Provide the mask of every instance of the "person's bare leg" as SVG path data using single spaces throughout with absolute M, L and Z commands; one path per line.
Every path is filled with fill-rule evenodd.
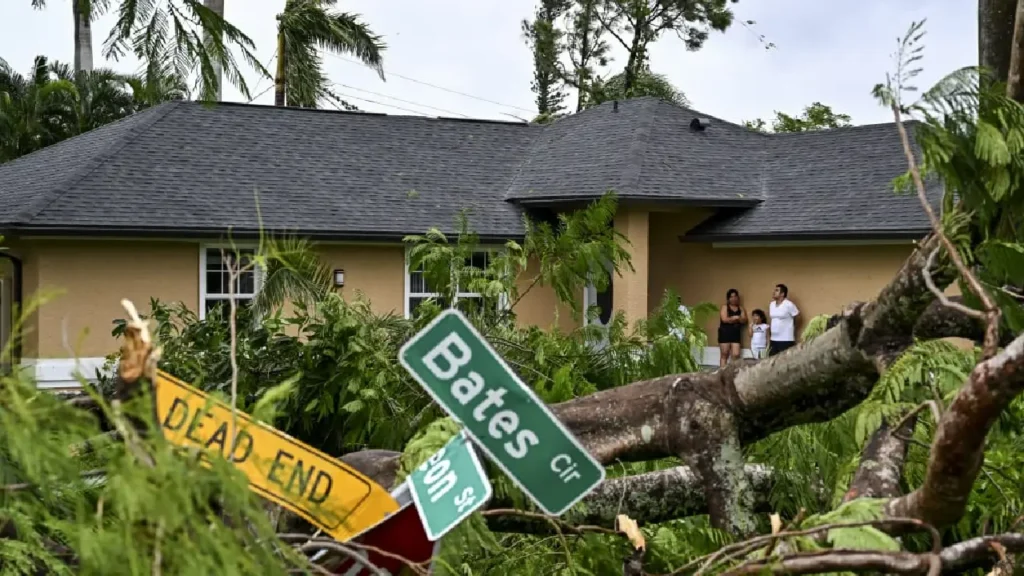
M 730 357 L 731 344 L 727 343 L 719 344 L 720 352 L 720 368 L 725 367 Z
M 741 359 L 742 355 L 740 345 L 739 343 L 731 343 L 730 358 Z

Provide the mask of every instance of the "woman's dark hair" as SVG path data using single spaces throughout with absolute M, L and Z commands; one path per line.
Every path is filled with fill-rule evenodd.
M 764 323 L 766 321 L 766 317 L 764 311 L 760 309 L 755 309 L 751 312 L 752 317 L 758 318 L 760 319 L 760 323 Z
M 777 284 L 776 286 L 780 291 L 780 292 L 784 297 L 788 297 L 788 287 L 784 284 Z
M 739 294 L 737 289 L 734 288 L 727 290 L 726 297 L 727 302 L 729 298 L 734 294 L 739 298 Z

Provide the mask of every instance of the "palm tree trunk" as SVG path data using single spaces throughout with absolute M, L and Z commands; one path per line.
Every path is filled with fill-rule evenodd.
M 285 45 L 285 38 L 283 33 L 279 31 L 277 41 L 277 62 L 275 78 L 275 106 L 286 106 L 286 68 Z
M 222 86 L 223 72 L 218 60 L 214 60 L 213 65 L 216 84 L 215 101 L 221 101 L 223 95 Z M 204 0 L 204 6 L 218 15 L 223 20 L 225 12 L 224 9 L 225 0 Z M 207 29 L 204 33 L 204 43 L 209 47 L 212 43 L 212 37 Z
M 92 35 L 91 30 L 91 18 L 89 14 L 84 14 L 79 0 L 72 0 L 72 4 L 74 27 L 74 68 L 76 72 L 82 71 L 91 72 L 93 68 Z

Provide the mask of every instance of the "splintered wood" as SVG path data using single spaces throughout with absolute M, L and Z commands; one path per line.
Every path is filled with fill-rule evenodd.
M 119 388 L 136 384 L 140 378 L 144 376 L 151 382 L 155 379 L 157 363 L 159 358 L 159 349 L 154 349 L 147 323 L 140 318 L 134 305 L 130 300 L 124 299 L 120 302 L 128 314 L 128 319 L 125 331 L 124 342 L 121 347 L 121 355 L 119 365 Z M 124 390 L 118 389 L 119 397 Z

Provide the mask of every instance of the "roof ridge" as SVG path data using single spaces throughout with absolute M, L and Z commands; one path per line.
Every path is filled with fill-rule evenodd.
M 103 165 L 105 161 L 124 148 L 140 134 L 165 117 L 171 111 L 177 108 L 184 101 L 171 101 L 128 116 L 115 122 L 96 129 L 101 130 L 133 119 L 138 120 L 138 124 L 129 128 L 127 132 L 117 141 L 111 143 L 104 150 L 89 161 L 85 167 L 70 175 L 62 186 L 46 194 L 35 202 L 30 203 L 28 207 L 17 214 L 15 218 L 21 224 L 28 224 L 37 217 L 65 194 L 76 184 L 82 181 L 90 174 Z M 150 118 L 139 119 L 136 115 L 145 114 L 150 111 Z
M 550 127 L 552 125 L 560 119 L 556 120 L 546 124 L 541 125 L 533 139 L 523 155 L 523 160 L 518 164 L 514 173 L 506 186 L 502 195 L 502 200 L 508 202 L 515 201 L 509 197 L 513 193 L 514 187 L 528 165 L 532 163 L 535 151 L 544 135 Z
M 662 99 L 650 99 L 648 105 L 643 108 L 644 115 L 639 119 L 633 133 L 633 140 L 630 146 L 621 186 L 631 186 L 631 192 L 639 189 L 643 171 L 643 166 L 649 145 L 651 132 L 655 119 L 658 115 L 658 103 Z M 622 194 L 624 190 L 617 193 Z

